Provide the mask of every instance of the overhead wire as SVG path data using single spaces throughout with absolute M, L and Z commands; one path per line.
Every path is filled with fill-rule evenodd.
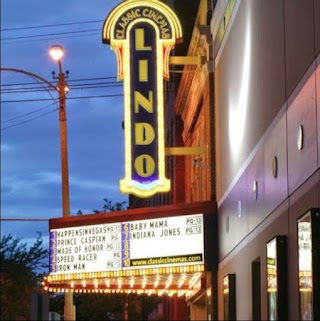
M 89 78 L 73 79 L 69 80 L 68 83 L 72 82 L 85 81 L 97 80 L 110 79 L 114 79 L 117 77 L 110 76 L 108 77 L 101 77 Z M 1 86 L 9 86 L 16 85 L 14 86 L 23 85 L 31 85 L 36 83 L 34 82 L 24 82 L 22 83 L 15 83 L 1 84 Z
M 52 98 L 41 98 L 25 99 L 27 98 L 9 100 L 1 99 L 1 104 L 10 103 L 20 103 L 50 101 L 54 100 L 54 103 L 38 109 L 1 122 L 1 125 L 6 124 L 31 115 L 38 113 L 51 106 L 58 103 L 58 99 L 55 99 L 50 92 L 55 91 L 51 88 L 47 88 L 45 84 L 40 83 L 36 78 L 34 82 L 21 82 L 5 84 L 1 84 L 1 95 L 6 95 L 15 94 L 15 95 L 32 93 L 37 92 L 47 91 Z M 117 83 L 115 77 L 96 77 L 94 78 L 88 78 L 76 79 L 68 81 L 69 89 L 78 90 L 90 89 L 95 90 L 95 89 L 99 90 L 105 87 L 111 88 L 112 87 L 121 87 L 123 83 Z M 48 112 L 20 122 L 15 124 L 6 126 L 1 128 L 1 131 L 27 123 L 55 112 L 59 108 L 56 108 Z M 105 98 L 123 96 L 123 93 L 119 94 L 112 93 L 107 95 L 91 95 L 72 97 L 68 96 L 68 100 L 96 98 Z
M 101 31 L 101 29 L 91 29 L 87 30 L 74 31 L 64 32 L 60 32 L 47 34 L 31 35 L 28 36 L 27 37 L 27 38 L 32 38 L 48 36 L 66 35 L 67 34 L 75 34 L 85 32 L 90 32 Z M 14 37 L 2 38 L 2 41 L 14 40 L 19 39 L 26 39 L 26 36 L 18 36 L 19 37 Z
M 8 119 L 4 121 L 1 121 L 1 125 L 2 124 L 19 119 L 21 118 L 35 113 L 48 108 L 52 106 L 53 105 L 57 105 L 58 101 L 56 101 L 48 105 L 32 111 L 15 117 Z
M 4 38 L 2 37 L 1 41 L 2 45 L 23 42 L 44 40 L 49 38 L 42 38 L 45 37 L 50 37 L 59 35 L 62 39 L 61 35 L 72 35 L 74 38 L 76 33 L 82 33 L 81 36 L 84 36 L 83 33 L 90 33 L 100 31 L 100 29 L 88 29 L 90 30 L 73 31 L 69 32 L 49 33 L 37 35 L 29 35 L 22 37 L 10 37 Z M 48 25 L 36 26 L 9 28 L 1 29 L 1 32 L 7 32 L 21 30 L 57 27 L 62 26 L 78 25 L 101 22 L 104 20 L 95 20 L 93 21 L 87 21 L 66 23 L 62 24 Z M 122 85 L 115 82 L 113 82 L 108 84 L 104 83 L 97 84 L 98 83 L 85 84 L 81 84 L 70 86 L 70 89 L 92 89 L 110 87 L 116 86 L 118 87 Z M 13 94 L 39 91 L 48 90 L 47 88 L 40 88 L 39 86 L 31 88 L 23 88 L 15 89 L 9 88 L 5 90 L 0 89 L 2 94 L 8 94 L 13 93 Z M 2 100 L 2 103 L 31 102 L 42 101 L 46 101 L 51 99 L 21 99 L 19 100 Z M 69 101 L 71 99 L 103 98 L 108 97 L 123 96 L 121 95 L 101 95 L 97 96 L 68 97 Z M 50 113 L 55 111 L 56 109 L 48 113 L 43 114 L 26 121 L 21 122 L 18 124 L 13 125 L 0 129 L 3 130 L 22 124 L 44 116 Z M 98 79 L 103 79 L 114 78 L 112 77 L 106 77 L 102 78 L 95 78 Z M 16 118 L 24 117 L 30 113 L 26 113 L 28 114 L 21 115 Z M 11 41 L 13 40 L 17 40 L 23 38 L 23 41 Z M 18 84 L 9 84 L 6 86 L 14 86 Z M 84 81 L 79 79 L 74 81 Z M 33 113 L 37 112 L 43 108 L 33 112 Z M 85 79 L 90 81 L 93 79 Z M 31 39 L 32 38 L 38 38 L 36 39 Z M 70 80 L 69 84 L 73 81 L 71 81 Z M 2 84 L 1 88 L 4 86 Z
M 20 43 L 26 43 L 40 41 L 44 41 L 49 40 L 56 39 L 56 37 L 53 37 L 49 38 L 33 39 L 29 39 L 17 41 L 2 42 L 1 45 L 8 45 Z M 91 34 L 80 35 L 76 35 L 70 36 L 72 35 L 66 36 L 59 36 L 59 39 L 74 38 L 81 37 L 94 36 L 99 34 L 97 33 L 93 33 Z
M 66 31 L 33 35 L 20 36 L 3 38 L 1 40 L 1 45 L 25 42 L 48 40 L 59 35 L 59 38 L 63 38 L 92 35 L 98 34 L 102 29 L 83 29 L 85 30 L 70 31 Z M 49 101 L 54 99 L 51 94 L 52 89 L 49 89 L 40 84 L 42 86 L 34 86 L 38 83 L 32 83 L 21 83 L 1 84 L 1 94 L 16 94 L 29 93 L 41 91 L 46 91 L 50 94 L 51 98 L 23 99 L 5 100 L 1 100 L 1 103 L 9 103 L 32 102 Z M 100 77 L 98 78 L 92 78 L 69 80 L 68 82 L 69 88 L 73 90 L 96 89 L 115 87 L 122 87 L 122 83 L 118 83 L 117 81 L 94 83 L 92 81 L 111 79 L 115 79 L 115 77 Z M 1 33 L 21 30 L 25 30 L 61 27 L 96 23 L 101 23 L 105 20 L 93 20 L 91 21 L 72 22 L 68 23 L 33 26 L 8 28 L 0 29 Z M 68 100 L 99 98 L 107 98 L 123 96 L 123 93 L 119 94 L 101 95 L 92 95 L 73 97 L 68 97 Z M 58 109 L 55 109 L 47 113 L 42 114 L 33 118 L 1 129 L 4 130 L 25 123 L 52 113 Z M 48 107 L 46 106 L 35 111 L 15 117 L 16 120 L 33 113 L 38 112 Z M 34 87 L 9 88 L 11 87 L 24 86 L 28 86 L 30 85 Z M 72 84 L 74 82 L 80 82 L 87 81 L 86 83 Z M 15 119 L 12 119 L 0 123 L 6 123 Z
M 53 91 L 53 89 L 44 87 L 35 86 L 37 83 L 22 83 L 16 84 L 12 83 L 6 86 L 2 85 L 1 84 L 1 94 L 11 95 L 9 94 L 20 94 L 45 91 Z M 70 85 L 71 81 L 68 81 L 69 89 L 79 90 L 90 89 L 99 89 L 106 88 L 123 87 L 122 83 L 115 82 L 91 82 L 91 83 L 87 81 L 83 84 L 79 84 Z M 90 95 L 84 96 L 68 97 L 68 100 L 73 99 L 99 98 L 114 97 L 123 96 L 123 93 L 119 94 L 113 93 L 114 94 L 102 95 Z M 22 99 L 6 100 L 2 99 L 1 103 L 8 103 L 38 101 L 47 101 L 52 99 L 42 98 L 37 98 L 33 99 Z M 93 78 L 92 80 L 101 79 L 99 78 Z M 33 87 L 27 87 L 31 85 Z M 2 87 L 6 87 L 4 90 Z
M 74 83 L 74 85 L 69 86 L 69 88 L 76 89 L 100 89 L 106 87 L 119 87 L 123 85 L 114 81 L 109 81 L 103 82 L 103 80 L 114 80 L 116 77 L 97 77 L 95 78 L 87 78 L 70 80 L 68 83 Z M 30 82 L 3 84 L 1 84 L 1 94 L 17 94 L 38 92 L 45 91 L 49 92 L 54 90 L 50 87 L 49 89 L 40 83 L 40 86 L 38 86 L 39 82 L 37 81 L 35 82 Z M 57 104 L 58 100 L 56 99 L 49 93 L 51 98 L 20 99 L 8 100 L 4 100 L 2 99 L 1 103 L 8 103 L 33 102 L 50 101 L 54 98 L 54 103 L 44 107 L 38 109 L 15 117 L 1 122 L 2 125 L 31 115 L 39 112 L 53 105 L 53 104 Z M 1 128 L 1 131 L 27 123 L 55 112 L 59 108 L 55 108 L 55 109 L 48 112 L 20 122 L 15 124 L 6 126 Z M 82 99 L 97 98 L 105 98 L 123 96 L 123 93 L 119 94 L 113 94 L 106 95 L 92 95 L 72 97 L 68 97 L 68 100 Z
M 24 30 L 29 29 L 47 28 L 54 27 L 64 26 L 71 25 L 86 24 L 93 23 L 102 22 L 105 20 L 91 20 L 93 21 L 88 21 L 74 22 L 58 24 L 42 25 L 34 26 L 22 27 L 18 27 L 10 28 L 0 29 L 1 32 L 8 31 Z
M 66 99 L 70 100 L 81 99 L 100 98 L 120 97 L 123 96 L 123 92 L 122 94 L 118 94 L 102 95 L 91 95 L 85 96 L 69 97 Z M 34 102 L 45 101 L 49 101 L 53 99 L 47 98 L 38 98 L 36 99 L 29 99 L 13 100 L 9 100 L 1 101 L 1 103 L 9 103 L 26 102 Z
M 93 89 L 97 89 L 115 87 L 122 87 L 122 84 L 115 81 L 116 82 L 100 82 L 77 84 L 71 85 L 68 81 L 68 86 L 70 90 L 74 90 Z M 1 93 L 4 94 L 12 94 L 29 93 L 34 92 L 41 91 L 45 90 L 43 88 L 39 86 L 29 85 L 20 85 L 19 88 L 13 87 L 14 88 L 9 88 L 1 89 Z M 54 89 L 50 88 L 49 91 L 54 91 Z
M 2 45 L 7 45 L 20 43 L 31 42 L 37 41 L 50 40 L 58 36 L 60 39 L 65 38 L 91 36 L 97 35 L 101 32 L 101 28 L 97 29 L 87 29 L 72 31 L 66 31 L 50 33 L 19 36 L 6 37 L 2 37 L 1 42 Z M 27 27 L 23 27 L 7 28 L 1 29 L 1 33 L 14 31 L 21 30 L 26 31 L 24 30 L 37 29 L 50 28 L 54 27 L 54 28 L 70 26 L 87 24 L 94 23 L 100 23 L 105 20 L 94 20 L 92 21 L 87 21 L 66 23 L 53 25 L 31 26 Z
M 16 124 L 11 125 L 1 128 L 1 131 L 3 131 L 7 129 L 21 125 L 32 121 L 39 118 L 43 117 L 52 113 L 58 110 L 60 108 L 55 108 L 55 109 L 43 114 L 39 115 L 27 120 L 20 122 Z

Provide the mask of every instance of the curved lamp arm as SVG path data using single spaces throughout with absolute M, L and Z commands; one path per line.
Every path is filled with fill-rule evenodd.
M 14 68 L 2 68 L 1 66 L 0 70 L 3 71 L 10 71 L 24 74 L 36 79 L 40 80 L 45 83 L 50 87 L 56 91 L 59 92 L 58 88 L 52 83 L 38 75 L 30 72 L 28 71 L 23 70 Z

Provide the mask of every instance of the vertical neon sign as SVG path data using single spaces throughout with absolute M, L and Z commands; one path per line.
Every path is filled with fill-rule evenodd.
M 170 180 L 165 177 L 164 114 L 163 79 L 169 79 L 169 54 L 175 43 L 182 41 L 182 33 L 180 23 L 173 11 L 163 3 L 157 0 L 142 1 L 138 0 L 126 0 L 113 9 L 104 22 L 102 38 L 103 42 L 111 45 L 116 54 L 118 69 L 118 80 L 124 80 L 125 132 L 125 176 L 120 182 L 120 188 L 121 192 L 135 195 L 141 197 L 149 197 L 159 192 L 168 192 L 170 188 Z

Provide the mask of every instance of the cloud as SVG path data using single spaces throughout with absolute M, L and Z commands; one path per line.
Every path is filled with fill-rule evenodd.
M 1 153 L 9 152 L 14 150 L 14 146 L 13 145 L 5 144 L 1 144 Z
M 9 0 L 1 3 L 2 15 L 2 29 L 8 29 L 1 39 L 1 66 L 24 70 L 35 74 L 54 84 L 58 81 L 52 77 L 52 71 L 58 72 L 58 65 L 49 58 L 48 50 L 52 44 L 60 44 L 65 48 L 66 52 L 62 65 L 63 71 L 69 70 L 67 81 L 75 84 L 80 79 L 98 79 L 102 77 L 115 81 L 117 64 L 115 55 L 108 45 L 102 44 L 101 34 L 103 21 L 112 9 L 120 0 L 109 1 L 93 0 L 89 2 L 64 1 L 63 7 L 57 2 Z M 58 106 L 54 103 L 58 97 L 57 92 L 35 91 L 2 95 L 1 121 L 1 216 L 9 218 L 50 218 L 62 216 L 60 140 L 60 127 Z M 74 215 L 79 209 L 85 213 L 91 213 L 95 209 L 102 209 L 103 199 L 107 198 L 114 202 L 127 201 L 127 196 L 119 192 L 119 180 L 123 178 L 124 162 L 124 135 L 121 125 L 123 118 L 123 91 L 121 82 L 117 86 L 71 90 L 67 95 L 67 122 L 70 195 L 70 211 Z M 18 221 L 1 222 L 2 234 L 10 233 L 30 239 L 36 238 L 36 231 L 40 229 L 47 236 L 48 230 L 48 222 Z M 34 79 L 24 74 L 12 72 L 1 72 L 1 84 L 34 83 Z M 94 29 L 101 29 L 94 36 L 66 37 L 54 33 Z M 37 34 L 50 34 L 39 41 L 31 37 Z M 4 44 L 4 38 L 22 37 L 11 41 L 13 44 Z M 76 97 L 96 96 L 110 96 L 103 98 L 87 98 L 80 99 Z M 4 103 L 3 100 L 16 100 L 16 103 Z M 101 21 L 88 25 L 85 21 Z M 34 29 L 29 27 L 53 25 Z M 23 28 L 23 29 L 9 31 L 12 28 Z M 74 25 L 65 25 L 74 22 L 80 22 Z M 34 100 L 29 103 L 22 100 Z M 12 127 L 3 130 L 7 125 Z

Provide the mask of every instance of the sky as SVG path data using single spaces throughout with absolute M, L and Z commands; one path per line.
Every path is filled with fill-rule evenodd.
M 125 202 L 128 206 L 128 195 L 122 194 L 119 189 L 119 182 L 124 176 L 124 133 L 121 125 L 123 118 L 123 91 L 122 82 L 116 82 L 116 57 L 109 45 L 103 44 L 101 38 L 103 23 L 109 12 L 121 1 L 117 0 L 93 0 L 87 1 L 1 0 L 1 67 L 18 69 L 36 74 L 55 85 L 58 81 L 53 78 L 52 71 L 56 77 L 59 71 L 57 63 L 52 60 L 48 53 L 50 46 L 58 44 L 64 47 L 65 54 L 62 60 L 62 68 L 64 72 L 69 71 L 67 82 L 70 88 L 67 98 L 67 120 L 68 154 L 70 197 L 70 212 L 73 216 L 80 210 L 85 214 L 93 213 L 95 209 L 102 210 L 105 197 L 113 202 Z M 27 75 L 11 71 L 1 71 L 1 237 L 10 234 L 28 243 L 35 241 L 39 231 L 46 244 L 48 235 L 48 219 L 62 216 L 60 146 L 60 132 L 58 112 L 58 92 L 43 90 L 43 85 Z M 4 219 L 24 219 L 10 221 Z

